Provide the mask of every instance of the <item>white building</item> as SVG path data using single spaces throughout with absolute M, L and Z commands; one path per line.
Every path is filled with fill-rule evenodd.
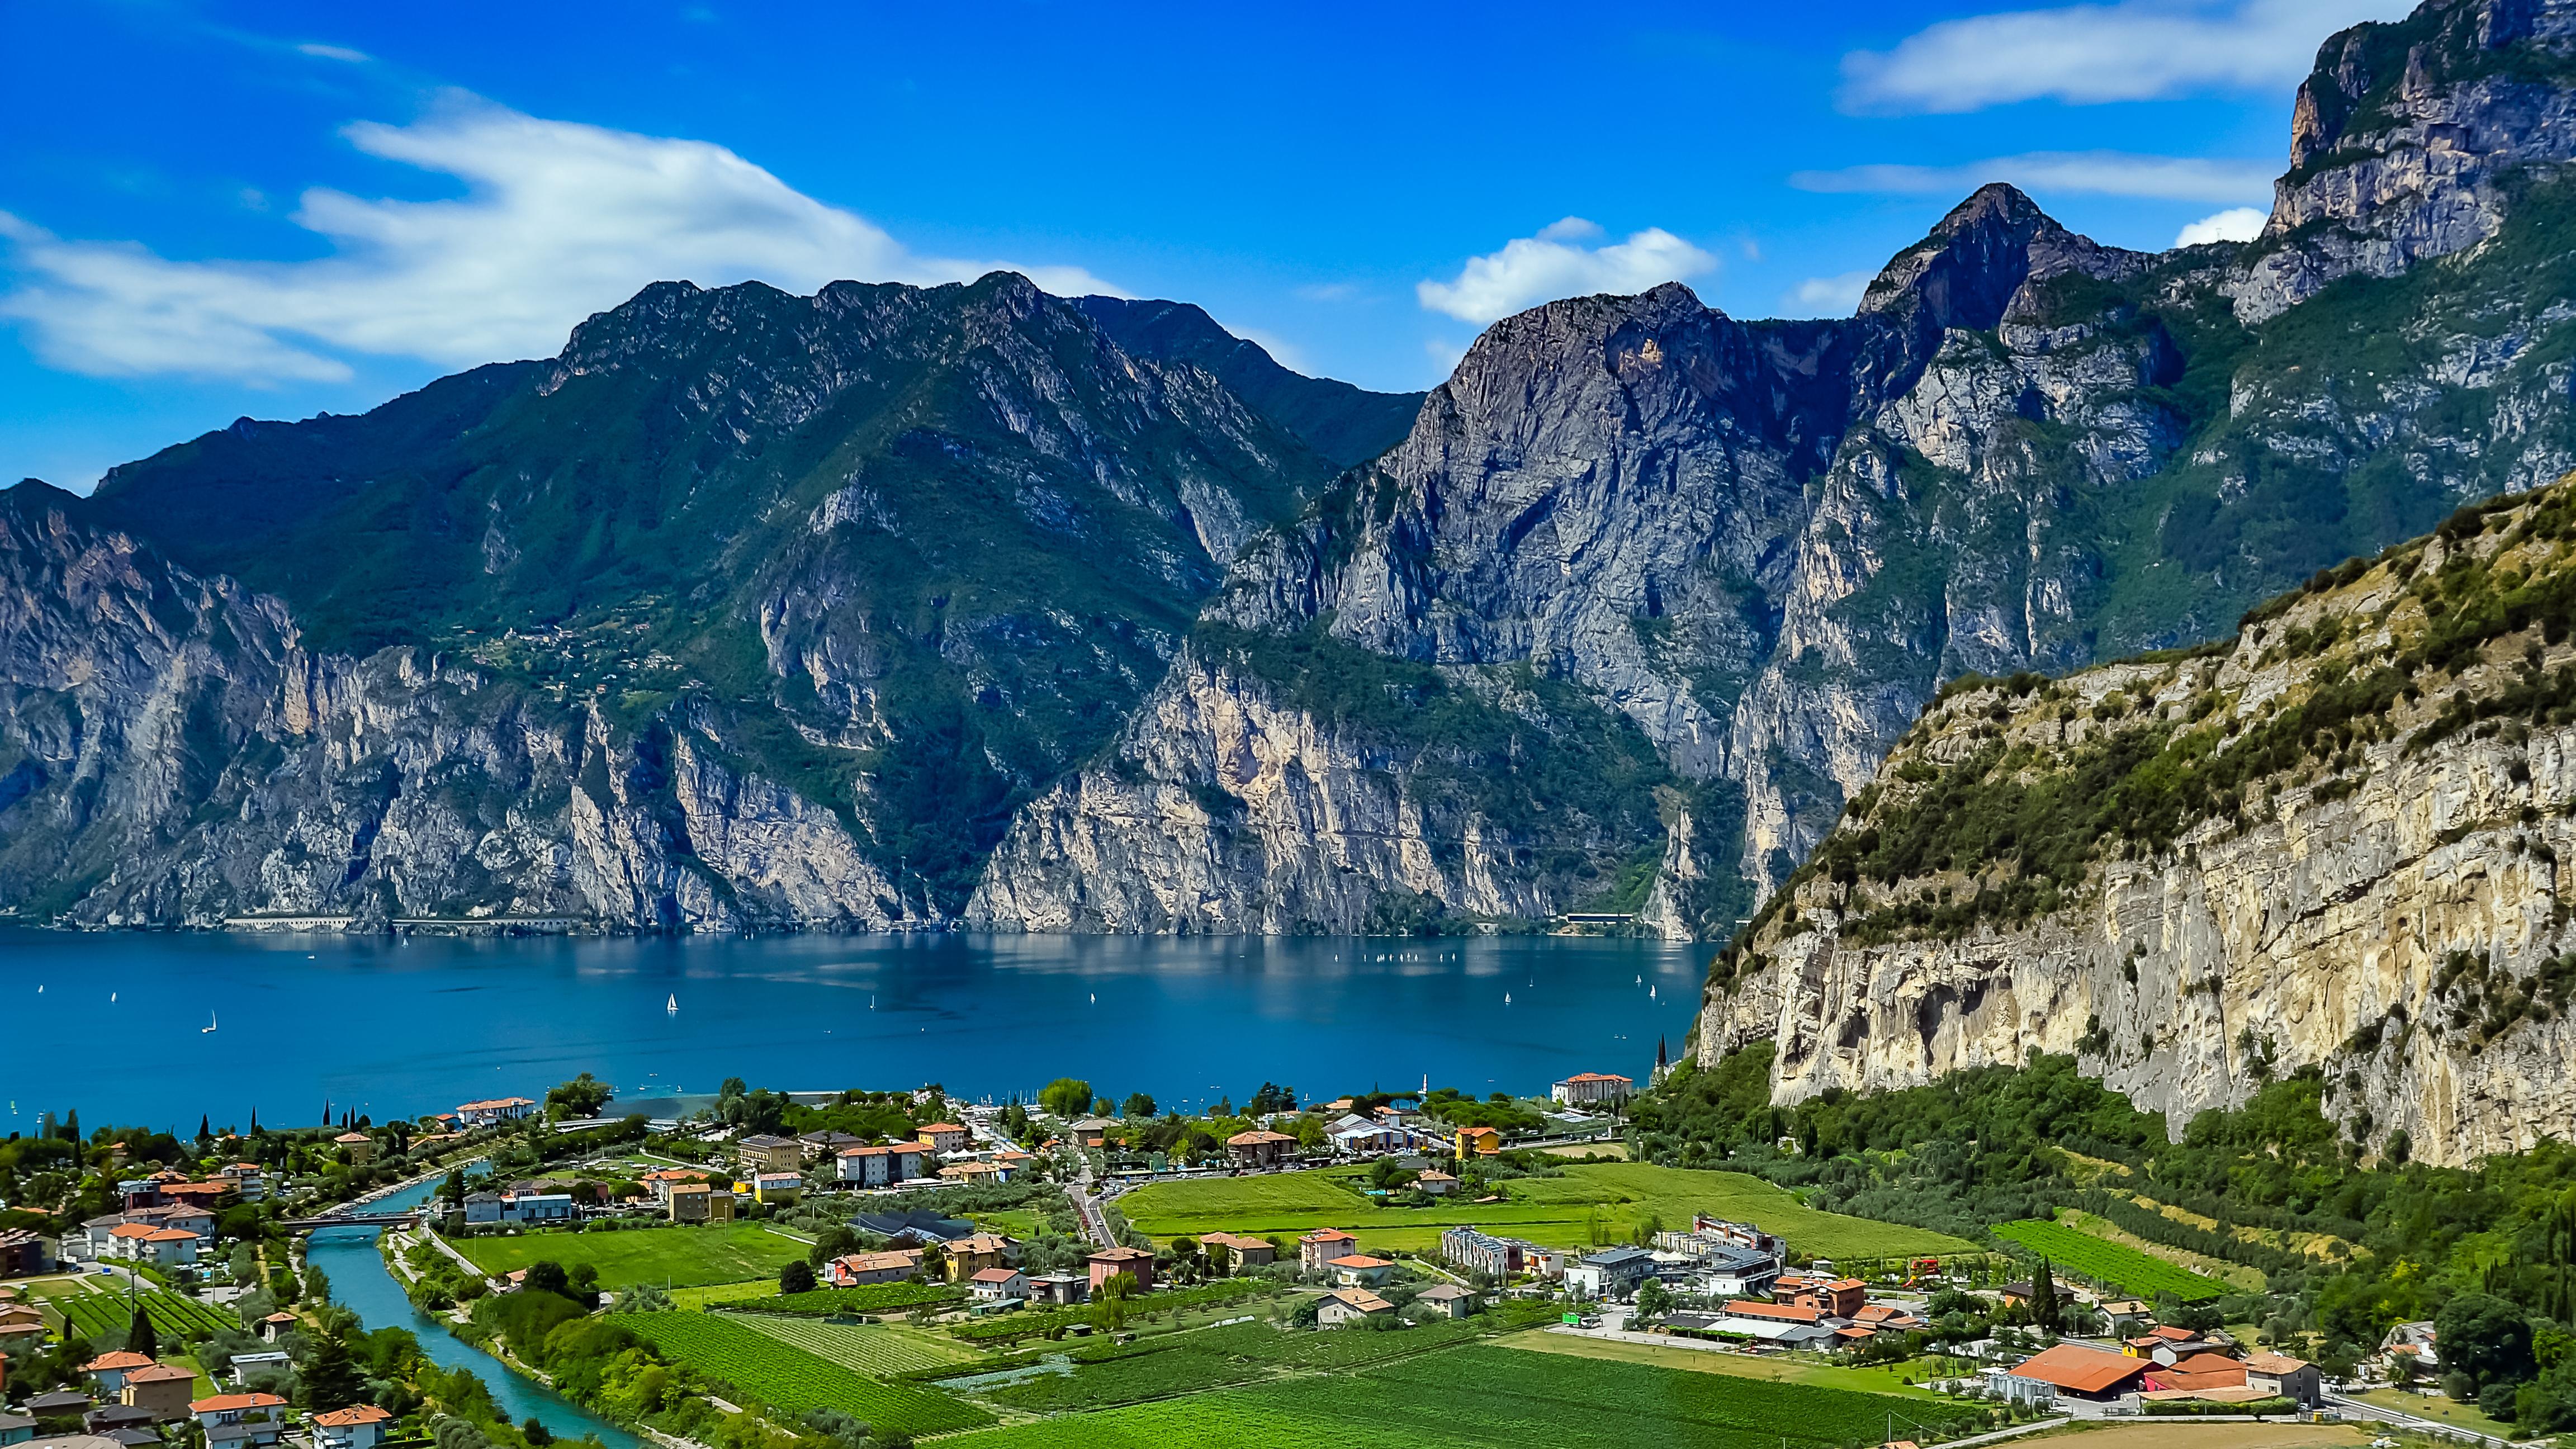
M 1551 1089 L 1551 1099 L 1562 1104 L 1572 1106 L 1614 1105 L 1624 1101 L 1633 1094 L 1633 1080 L 1622 1075 L 1586 1072 L 1554 1083 Z
M 490 1099 L 460 1104 L 456 1110 L 456 1115 L 462 1124 L 470 1128 L 486 1127 L 523 1119 L 534 1115 L 537 1105 L 533 1100 L 516 1096 L 499 1099 Z

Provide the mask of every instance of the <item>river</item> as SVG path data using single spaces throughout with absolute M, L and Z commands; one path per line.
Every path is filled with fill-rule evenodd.
M 13 1045 L 0 1059 L 6 1130 L 33 1131 L 40 1112 L 78 1109 L 85 1125 L 225 1126 L 317 1124 L 327 1107 L 391 1120 L 486 1096 L 531 1095 L 584 1070 L 614 1086 L 626 1107 L 713 1092 L 726 1076 L 786 1091 L 909 1087 L 935 1081 L 966 1099 L 1029 1094 L 1058 1075 L 1084 1078 L 1115 1099 L 1143 1090 L 1168 1108 L 1243 1101 L 1266 1079 L 1318 1096 L 1421 1084 L 1542 1094 L 1550 1081 L 1587 1069 L 1645 1078 L 1661 1035 L 1678 1051 L 1699 993 L 1705 950 L 1637 940 L 1548 938 L 1391 939 L 1054 937 L 973 935 L 475 939 L 207 933 L 70 933 L 0 926 L 0 1013 Z
M 329 1279 L 333 1300 L 356 1313 L 369 1331 L 395 1326 L 413 1331 L 428 1358 L 445 1368 L 470 1370 L 485 1382 L 514 1423 L 523 1423 L 533 1415 L 560 1439 L 594 1434 L 612 1449 L 640 1449 L 638 1438 L 592 1415 L 511 1370 L 499 1360 L 454 1337 L 444 1324 L 415 1310 L 377 1248 L 378 1228 L 315 1229 L 307 1246 L 307 1263 L 320 1268 Z M 370 1210 L 388 1211 L 417 1206 L 436 1190 L 436 1178 L 367 1204 Z

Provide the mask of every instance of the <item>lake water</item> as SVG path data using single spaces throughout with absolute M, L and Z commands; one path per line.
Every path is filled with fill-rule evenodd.
M 320 1123 L 327 1104 L 389 1120 L 488 1096 L 531 1095 L 586 1069 L 616 1088 L 624 1106 L 713 1092 L 725 1076 L 784 1090 L 911 1087 L 935 1080 L 966 1099 L 1028 1094 L 1057 1076 L 1083 1077 L 1117 1099 L 1140 1089 L 1170 1108 L 1244 1100 L 1266 1079 L 1312 1097 L 1421 1084 L 1531 1094 L 1578 1070 L 1647 1074 L 1661 1033 L 1679 1052 L 1703 979 L 1704 949 L 1644 941 L 1558 938 L 1384 939 L 1059 937 L 940 935 L 490 940 L 199 933 L 78 934 L 0 926 L 0 1130 L 34 1130 L 41 1112 L 79 1109 L 84 1123 L 194 1128 L 201 1112 L 217 1127 Z
M 356 1313 L 369 1331 L 395 1326 L 413 1331 L 427 1357 L 444 1368 L 470 1370 L 486 1384 L 514 1423 L 535 1417 L 561 1440 L 596 1434 L 610 1449 L 642 1449 L 636 1437 L 586 1412 L 534 1382 L 518 1375 L 497 1359 L 455 1338 L 445 1325 L 415 1310 L 376 1247 L 377 1228 L 318 1229 L 310 1235 L 306 1260 L 329 1278 L 333 1300 Z M 370 1203 L 377 1210 L 398 1210 L 423 1203 L 438 1185 L 432 1180 Z

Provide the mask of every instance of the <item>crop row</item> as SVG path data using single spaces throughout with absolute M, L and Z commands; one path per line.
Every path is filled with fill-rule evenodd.
M 1106 1304 L 1098 1301 L 1082 1307 L 1048 1311 L 1026 1311 L 953 1325 L 949 1331 L 964 1341 L 981 1344 L 1003 1343 L 1047 1335 L 1055 1330 L 1079 1324 L 1104 1325 L 1110 1315 Z M 1274 1285 L 1259 1280 L 1235 1279 L 1125 1300 L 1126 1311 L 1129 1316 L 1242 1302 L 1281 1291 Z
M 890 1327 L 829 1323 L 803 1318 L 746 1314 L 740 1321 L 755 1331 L 862 1374 L 884 1378 L 954 1363 L 973 1351 L 934 1340 L 940 1351 L 933 1351 L 922 1341 Z
M 2124 1245 L 2087 1235 L 2050 1220 L 2030 1219 L 1996 1225 L 1994 1234 L 2047 1257 L 2053 1265 L 2140 1298 L 2152 1299 L 2167 1292 L 2187 1303 L 2215 1299 L 2229 1291 L 2228 1285 Z
M 839 1409 L 876 1428 L 914 1434 L 969 1428 L 991 1422 L 987 1412 L 938 1391 L 872 1379 L 754 1330 L 725 1315 L 684 1312 L 636 1314 L 626 1320 L 662 1354 L 792 1415 L 824 1407 Z
M 111 1340 L 121 1345 L 131 1327 L 133 1303 L 121 1294 L 89 1293 L 55 1298 L 51 1303 L 63 1313 L 70 1326 L 96 1346 Z M 238 1326 L 230 1316 L 183 1296 L 160 1289 L 140 1296 L 140 1301 L 157 1335 L 194 1340 L 204 1338 L 222 1326 Z
M 918 1306 L 941 1307 L 964 1301 L 966 1295 L 953 1288 L 939 1285 L 910 1283 L 887 1283 L 849 1287 L 815 1289 L 808 1292 L 738 1301 L 731 1305 L 739 1310 L 817 1316 L 902 1312 Z

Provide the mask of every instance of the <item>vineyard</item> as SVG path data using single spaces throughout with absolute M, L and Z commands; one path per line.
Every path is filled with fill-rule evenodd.
M 1148 1340 L 1098 1357 L 1075 1352 L 1080 1364 L 1072 1374 L 1039 1377 L 990 1392 L 993 1402 L 1033 1412 L 1094 1410 L 1178 1394 L 1255 1382 L 1290 1372 L 1344 1371 L 1449 1347 L 1536 1320 L 1537 1316 L 1486 1315 L 1466 1320 L 1433 1323 L 1402 1332 L 1289 1331 L 1264 1321 Z
M 759 1333 L 859 1373 L 882 1378 L 954 1364 L 972 1357 L 974 1351 L 924 1334 L 888 1326 L 839 1324 L 786 1316 L 745 1315 L 737 1321 Z
M 844 1314 L 875 1314 L 898 1313 L 922 1306 L 941 1308 L 964 1302 L 968 1295 L 954 1288 L 936 1284 L 888 1283 L 837 1288 L 823 1288 L 796 1294 L 737 1300 L 735 1306 L 749 1311 L 821 1316 Z
M 1480 1346 L 1414 1357 L 1361 1373 L 1295 1379 L 993 1430 L 961 1441 L 961 1449 L 1309 1449 L 1320 1444 L 1368 1449 L 1631 1449 L 1637 1444 L 1743 1449 L 1786 1443 L 1808 1449 L 1884 1440 L 1892 1409 L 1898 1436 L 1927 1439 L 1984 1425 L 1982 1413 L 1922 1401 Z M 1399 1334 L 1335 1335 L 1373 1338 L 1406 1337 Z
M 2212 1300 L 2231 1291 L 2225 1283 L 2153 1257 L 2136 1249 L 2087 1235 L 2048 1219 L 2029 1219 L 1995 1225 L 1993 1234 L 2048 1258 L 2054 1267 L 2149 1301 L 2166 1292 L 2187 1303 Z
M 122 1294 L 91 1292 L 52 1298 L 49 1303 L 63 1315 L 70 1329 L 96 1345 L 110 1343 L 122 1345 L 131 1327 L 133 1304 Z M 199 1341 L 221 1327 L 239 1327 L 238 1321 L 221 1311 L 164 1289 L 142 1295 L 140 1302 L 159 1337 Z
M 1081 1307 L 1047 1311 L 1026 1311 L 952 1325 L 948 1331 L 963 1341 L 983 1345 L 1009 1343 L 1050 1334 L 1061 1328 L 1082 1324 L 1106 1326 L 1110 1312 L 1104 1303 L 1096 1302 Z M 1280 1292 L 1276 1286 L 1259 1280 L 1234 1279 L 1126 1300 L 1126 1315 L 1131 1318 L 1153 1314 L 1243 1302 Z
M 875 1380 L 746 1326 L 733 1316 L 690 1312 L 634 1314 L 623 1319 L 665 1356 L 792 1415 L 827 1407 L 841 1410 L 876 1428 L 921 1434 L 968 1428 L 992 1422 L 984 1410 L 935 1390 Z

